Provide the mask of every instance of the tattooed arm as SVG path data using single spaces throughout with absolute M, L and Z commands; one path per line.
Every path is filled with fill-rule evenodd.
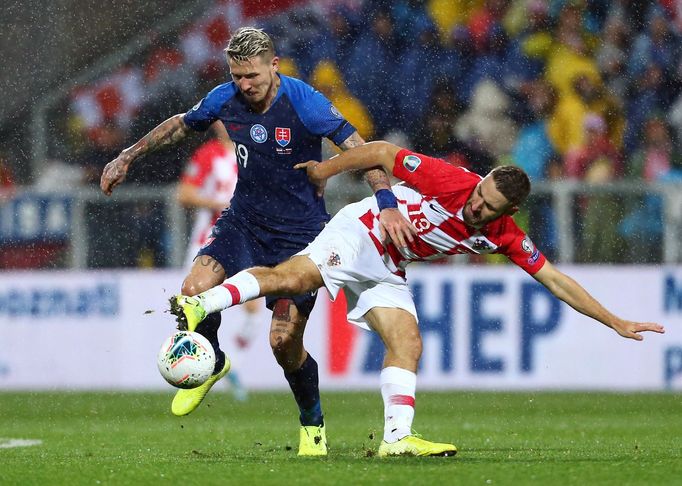
M 405 218 L 404 218 L 396 207 L 381 208 L 380 203 L 380 224 L 381 236 L 385 242 L 388 237 L 396 245 L 400 247 L 407 247 L 407 241 L 412 242 L 417 232 L 413 225 Z M 364 178 L 375 194 L 380 190 L 391 191 L 390 179 L 384 168 L 377 163 L 378 167 L 365 170 Z M 345 151 L 366 143 L 356 130 L 339 147 Z M 387 195 L 392 196 L 392 193 Z M 379 195 L 377 199 L 379 202 Z
M 155 151 L 162 147 L 172 145 L 183 139 L 191 129 L 184 123 L 183 118 L 184 114 L 178 114 L 161 123 L 141 139 L 133 145 L 123 150 L 118 157 L 106 165 L 101 176 L 100 185 L 101 190 L 107 195 L 111 195 L 114 188 L 124 181 L 128 170 L 132 162 L 148 153 Z

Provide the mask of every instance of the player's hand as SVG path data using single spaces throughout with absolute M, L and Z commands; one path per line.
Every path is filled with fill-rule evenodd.
M 104 168 L 100 181 L 100 189 L 107 195 L 111 195 L 114 188 L 120 184 L 125 180 L 131 160 L 122 153 L 115 159 L 107 164 Z
M 386 208 L 381 210 L 379 218 L 380 224 L 380 230 L 382 239 L 385 243 L 389 238 L 397 247 L 407 247 L 408 242 L 413 242 L 418 230 L 403 216 L 397 208 Z
M 316 193 L 319 198 L 323 197 L 326 185 L 327 179 L 323 177 L 320 177 L 319 172 L 317 169 L 319 162 L 312 160 L 297 164 L 294 167 L 294 169 L 304 169 L 310 182 L 316 187 Z
M 649 331 L 661 334 L 665 333 L 665 328 L 658 324 L 649 322 L 643 323 L 619 319 L 612 327 L 618 334 L 624 337 L 640 341 L 644 339 L 640 333 Z

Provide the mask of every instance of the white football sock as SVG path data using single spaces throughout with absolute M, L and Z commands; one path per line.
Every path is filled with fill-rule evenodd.
M 234 305 L 246 302 L 260 296 L 260 287 L 256 278 L 250 273 L 246 271 L 242 271 L 225 280 L 223 284 L 219 285 L 201 293 L 198 297 L 202 300 L 203 306 L 208 314 L 224 310 Z
M 415 410 L 416 373 L 397 367 L 386 367 L 381 372 L 380 379 L 382 396 L 384 403 L 385 426 L 384 431 L 384 441 L 391 443 L 411 434 L 411 428 Z

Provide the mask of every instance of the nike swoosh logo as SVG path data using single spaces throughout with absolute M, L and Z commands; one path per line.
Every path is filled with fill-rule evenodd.
M 429 203 L 430 208 L 436 212 L 442 215 L 447 217 L 449 215 L 439 208 L 435 206 L 431 203 Z

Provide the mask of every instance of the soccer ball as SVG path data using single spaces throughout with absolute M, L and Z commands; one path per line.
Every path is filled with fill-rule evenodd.
M 184 331 L 179 331 L 168 337 L 161 347 L 157 357 L 157 363 L 160 373 L 167 382 L 178 388 L 189 389 L 197 387 L 204 383 L 213 373 L 216 360 L 213 348 L 208 340 L 202 335 L 196 332 Z

